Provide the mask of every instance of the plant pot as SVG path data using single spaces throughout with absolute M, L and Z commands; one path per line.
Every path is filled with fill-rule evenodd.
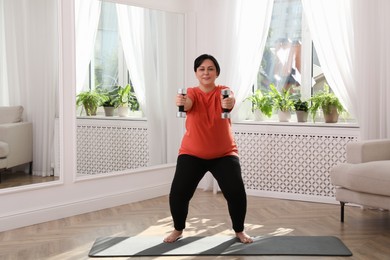
M 113 116 L 114 114 L 115 107 L 104 107 L 105 116 Z
M 129 117 L 136 118 L 142 118 L 143 114 L 142 111 L 130 111 L 129 113 Z
M 308 114 L 308 112 L 304 111 L 296 111 L 297 118 L 297 122 L 307 122 Z
M 289 121 L 291 117 L 291 112 L 289 111 L 279 111 L 278 114 L 279 122 L 289 122 Z
M 254 117 L 255 121 L 262 121 L 264 120 L 264 116 L 262 112 L 259 110 L 255 110 L 254 113 Z
M 118 116 L 121 117 L 127 117 L 129 113 L 129 107 L 127 106 L 119 106 L 118 109 Z
M 323 113 L 324 117 L 325 123 L 337 123 L 338 121 L 339 114 L 336 107 L 335 106 L 331 106 L 329 109 L 329 113 Z
M 86 105 L 84 105 L 84 108 L 87 116 L 96 116 L 97 108 L 96 106 Z

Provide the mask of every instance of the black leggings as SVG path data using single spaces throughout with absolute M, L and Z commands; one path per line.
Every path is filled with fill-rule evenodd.
M 170 208 L 174 224 L 174 228 L 179 231 L 184 230 L 188 211 L 189 203 L 200 181 L 204 176 L 207 171 L 210 171 L 218 183 L 224 196 L 227 201 L 229 213 L 232 221 L 234 232 L 243 232 L 247 205 L 245 187 L 241 175 L 241 169 L 238 156 L 229 156 L 207 160 L 188 155 L 178 155 L 176 170 L 172 184 L 169 197 Z

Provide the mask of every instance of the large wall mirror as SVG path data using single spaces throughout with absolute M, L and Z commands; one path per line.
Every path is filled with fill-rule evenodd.
M 116 3 L 109 1 L 87 0 L 75 0 L 76 68 L 76 84 L 77 168 L 76 178 L 88 178 L 97 176 L 124 173 L 146 167 L 173 162 L 176 158 L 176 151 L 171 151 L 170 144 L 174 146 L 177 141 L 173 128 L 182 123 L 175 119 L 174 95 L 184 84 L 184 14 Z
M 21 117 L 23 122 L 11 122 L 0 124 L 1 134 L 8 133 L 8 137 L 0 136 L 0 141 L 8 143 L 10 152 L 7 157 L 7 170 L 1 173 L 0 193 L 33 187 L 37 185 L 52 184 L 61 179 L 58 161 L 59 151 L 58 121 L 59 55 L 59 21 L 58 16 L 59 0 L 42 0 L 38 1 L 24 0 L 0 0 L 0 107 L 7 108 L 18 106 L 23 106 Z M 16 125 L 30 122 L 32 129 L 27 129 Z M 31 173 L 28 161 L 31 161 L 32 157 Z M 7 117 L 15 111 L 11 109 Z

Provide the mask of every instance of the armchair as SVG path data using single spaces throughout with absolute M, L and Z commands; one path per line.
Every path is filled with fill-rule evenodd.
M 340 202 L 341 212 L 341 222 L 344 222 L 344 205 L 347 203 L 352 203 L 364 206 L 390 210 L 390 139 L 373 140 L 361 141 L 353 143 L 348 143 L 346 149 L 347 156 L 346 163 L 339 164 L 331 168 L 330 173 L 331 182 L 336 188 L 336 200 Z
M 7 144 L 8 148 L 8 153 L 5 160 L 3 160 L 2 164 L 6 164 L 4 168 L 8 169 L 16 166 L 29 163 L 29 169 L 30 175 L 32 172 L 33 150 L 32 122 L 23 122 L 22 120 L 23 106 L 11 106 L 9 107 L 0 107 L 0 142 Z

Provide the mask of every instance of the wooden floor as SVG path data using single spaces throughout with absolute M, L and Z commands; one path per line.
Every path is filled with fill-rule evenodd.
M 235 257 L 161 257 L 156 259 L 273 259 L 360 259 L 379 260 L 390 259 L 390 217 L 388 211 L 362 209 L 358 207 L 347 206 L 345 224 L 339 222 L 339 205 L 292 201 L 248 196 L 248 209 L 246 230 L 252 236 L 289 235 L 338 236 L 353 253 L 353 257 L 293 257 L 289 256 Z M 168 196 L 158 198 L 107 209 L 0 233 L 0 259 L 61 259 L 88 259 L 88 253 L 97 237 L 108 236 L 161 236 L 161 240 L 171 229 L 171 219 L 168 206 Z M 225 201 L 222 195 L 198 190 L 191 204 L 185 236 L 234 235 L 231 229 Z M 137 257 L 132 259 L 155 259 L 146 257 Z M 129 258 L 114 258 L 118 259 L 131 259 Z
M 21 171 L 11 172 L 11 170 L 9 170 L 1 173 L 1 178 L 0 189 L 22 186 L 32 184 L 47 182 L 57 180 L 59 179 L 59 177 L 51 176 L 44 177 L 31 175 L 27 173 Z

